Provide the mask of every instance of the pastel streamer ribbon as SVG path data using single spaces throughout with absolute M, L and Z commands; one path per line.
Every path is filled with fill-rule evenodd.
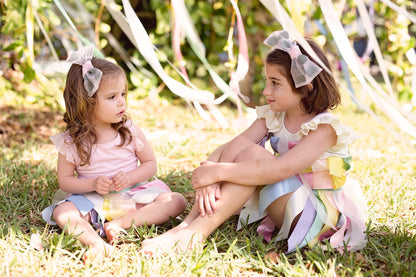
M 292 61 L 291 68 L 291 74 L 296 88 L 303 86 L 311 82 L 322 70 L 319 66 L 312 62 L 307 56 L 302 54 L 299 47 L 296 42 L 290 39 L 288 31 L 275 31 L 266 38 L 264 44 L 272 48 L 272 50 L 277 49 L 287 52 L 290 56 Z
M 316 216 L 314 221 L 309 231 L 306 235 L 304 239 L 298 246 L 300 248 L 307 244 L 311 245 L 312 246 L 316 243 L 315 239 L 322 230 L 323 226 L 325 226 L 323 221 L 318 215 L 323 212 L 325 211 L 325 206 L 324 208 L 323 204 L 318 202 L 315 206 L 316 208 Z
M 249 98 L 241 94 L 239 82 L 243 80 L 247 73 L 249 68 L 249 62 L 247 40 L 246 34 L 245 32 L 243 20 L 237 4 L 235 0 L 230 0 L 236 14 L 237 22 L 238 40 L 239 50 L 237 66 L 236 71 L 231 73 L 230 84 L 231 89 L 238 95 L 242 98 L 245 103 L 249 103 Z M 239 102 L 236 103 L 239 104 Z
M 306 202 L 308 198 L 308 193 L 305 186 L 303 185 L 293 193 L 289 199 L 287 204 L 285 210 L 284 220 L 282 225 L 276 238 L 276 240 L 282 240 L 288 238 L 289 232 L 293 221 L 297 215 L 303 211 Z
M 92 97 L 98 89 L 103 74 L 101 70 L 94 68 L 91 62 L 94 52 L 94 45 L 89 45 L 81 48 L 77 51 L 71 51 L 68 56 L 67 61 L 82 66 L 82 74 L 84 81 L 84 87 L 87 92 L 89 97 Z
M 276 226 L 273 220 L 268 216 L 266 216 L 262 221 L 260 225 L 258 226 L 257 231 L 260 235 L 262 235 L 264 239 L 268 242 L 271 240 L 272 234 Z
M 55 221 L 51 220 L 53 213 L 54 209 L 60 204 L 67 201 L 71 201 L 77 208 L 84 217 L 90 210 L 94 208 L 94 203 L 92 202 L 88 199 L 81 195 L 74 194 L 62 200 L 61 200 L 46 208 L 42 211 L 42 217 L 44 221 L 51 225 L 57 225 Z
M 209 63 L 206 58 L 206 50 L 204 45 L 200 39 L 197 33 L 196 29 L 186 8 L 185 4 L 183 0 L 172 0 L 171 2 L 173 10 L 175 11 L 175 17 L 179 19 L 178 22 L 181 29 L 184 33 L 192 49 L 197 56 L 203 64 L 207 69 L 211 77 L 215 84 L 224 94 L 220 97 L 214 100 L 213 104 L 220 104 L 228 98 L 233 96 L 231 88 L 227 85 L 223 79 L 217 74 Z
M 266 213 L 265 212 L 261 213 L 258 212 L 259 202 L 259 193 L 254 193 L 245 204 L 244 207 L 245 208 L 240 211 L 240 214 L 236 230 L 238 231 L 242 228 L 242 224 L 248 225 L 265 217 Z
M 204 104 L 214 104 L 214 96 L 211 92 L 204 90 L 192 89 L 175 80 L 166 74 L 158 59 L 154 50 L 154 47 L 145 29 L 128 1 L 124 0 L 122 2 L 126 16 L 122 14 L 113 0 L 106 1 L 107 8 L 120 27 L 136 47 L 144 58 L 172 92 L 177 95 L 189 101 L 195 101 Z
M 172 13 L 174 21 L 174 25 L 172 31 L 172 44 L 175 56 L 179 64 L 180 74 L 185 81 L 187 85 L 195 89 L 195 87 L 189 79 L 185 66 L 185 61 L 181 52 L 180 39 L 182 35 L 186 35 L 194 51 L 199 51 L 197 54 L 198 57 L 205 57 L 205 50 L 204 46 L 200 40 L 188 12 L 187 12 L 185 4 L 183 0 L 172 0 Z M 208 104 L 207 107 L 213 116 L 219 123 L 224 128 L 228 126 L 228 123 L 217 108 L 213 104 Z M 194 101 L 193 104 L 203 119 L 209 119 L 209 116 L 202 107 L 200 103 Z M 214 77 L 216 74 L 210 66 L 208 69 L 215 83 L 219 83 L 220 76 Z M 221 87 L 226 83 L 218 85 Z M 209 65 L 207 61 L 204 63 Z
M 295 191 L 302 186 L 302 184 L 297 177 L 293 176 L 289 178 L 276 183 L 265 186 L 260 192 L 260 197 L 261 201 L 259 204 L 259 214 L 263 213 L 270 204 L 275 200 L 280 197 L 284 195 Z
M 360 192 L 361 190 L 357 181 L 353 180 L 348 180 L 347 184 L 345 185 L 343 190 L 334 192 L 334 201 L 340 212 L 346 219 L 350 221 L 350 227 L 346 226 L 345 238 L 343 235 L 343 241 L 347 241 L 352 250 L 358 250 L 363 248 L 366 243 L 366 237 L 365 233 L 366 227 L 365 222 L 367 218 L 365 200 Z M 333 247 L 337 247 L 338 251 L 343 245 L 341 244 L 335 244 L 335 240 L 334 242 Z
M 71 28 L 73 29 L 83 43 L 87 45 L 92 44 L 92 42 L 86 38 L 79 32 L 78 31 L 75 25 L 72 21 L 61 2 L 58 0 L 54 0 L 54 2 L 66 20 Z M 100 58 L 104 58 L 104 56 L 100 51 L 96 50 L 95 51 L 95 55 Z M 64 4 L 66 2 L 65 0 Z
M 319 230 L 315 230 L 318 232 L 312 233 L 311 232 L 311 236 L 308 240 L 309 245 L 312 246 L 316 244 L 321 236 L 328 233 L 328 231 L 334 230 L 338 219 L 338 212 L 334 206 L 330 204 L 330 202 L 325 195 L 325 191 L 320 190 L 315 192 L 316 197 L 320 201 L 317 201 L 317 215 L 319 215 L 320 225 Z
M 301 244 L 306 236 L 312 225 L 315 220 L 316 214 L 316 212 L 314 208 L 310 199 L 308 199 L 306 203 L 305 207 L 300 217 L 298 222 L 295 227 L 291 235 L 288 240 L 288 252 L 290 252 L 294 250 L 296 246 L 297 246 L 301 247 L 300 243 Z
M 356 55 L 348 39 L 348 37 L 338 17 L 332 1 L 328 0 L 318 0 L 323 14 L 329 28 L 333 36 L 333 38 L 338 47 L 342 46 L 342 50 L 340 52 L 348 66 L 357 79 L 363 87 L 363 92 L 366 92 L 372 99 L 378 108 L 384 113 L 393 121 L 394 121 L 401 130 L 413 137 L 416 137 L 416 126 L 410 121 L 397 109 L 390 103 L 396 100 L 384 99 L 376 90 L 369 86 L 365 79 L 370 77 L 368 73 L 360 69 L 361 68 Z M 392 129 L 380 118 L 367 108 L 368 109 L 364 109 L 380 122 L 389 130 L 404 140 L 409 143 L 409 141 L 404 137 Z M 356 97 L 352 95 L 351 97 Z

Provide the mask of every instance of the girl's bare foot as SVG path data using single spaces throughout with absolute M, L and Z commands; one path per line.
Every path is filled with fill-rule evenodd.
M 110 257 L 113 253 L 115 249 L 114 247 L 104 242 L 96 245 L 91 245 L 84 255 L 83 254 L 83 259 L 84 263 L 92 262 L 93 261 L 100 260 L 107 257 Z
M 117 243 L 121 233 L 127 234 L 127 233 L 119 224 L 116 220 L 115 220 L 105 223 L 104 228 L 107 239 L 109 243 L 113 244 Z
M 143 254 L 147 256 L 152 256 L 170 252 L 173 251 L 185 251 L 189 249 L 192 249 L 204 241 L 205 239 L 201 234 L 192 232 L 187 230 L 182 230 L 171 232 L 174 229 L 154 238 L 145 240 L 141 243 L 142 249 L 139 251 Z

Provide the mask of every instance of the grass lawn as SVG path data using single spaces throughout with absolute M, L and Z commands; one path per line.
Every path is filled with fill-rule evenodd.
M 152 258 L 141 257 L 138 252 L 142 239 L 155 236 L 178 224 L 181 219 L 175 219 L 161 226 L 130 228 L 112 257 L 96 263 L 84 264 L 81 258 L 86 249 L 74 237 L 62 233 L 59 228 L 45 225 L 40 216 L 42 209 L 49 205 L 57 186 L 56 171 L 57 152 L 47 137 L 56 133 L 62 125 L 62 115 L 44 108 L 29 106 L 0 106 L 0 275 L 5 276 L 329 276 L 416 276 L 416 214 L 415 149 L 388 131 L 369 115 L 359 110 L 344 95 L 344 104 L 335 111 L 338 117 L 360 135 L 360 139 L 350 146 L 354 165 L 349 175 L 360 181 L 368 203 L 368 244 L 364 250 L 341 254 L 335 250 L 305 249 L 286 255 L 282 253 L 283 245 L 268 244 L 257 237 L 255 223 L 236 233 L 237 217 L 232 217 L 208 238 L 205 248 L 195 249 L 186 253 Z M 129 98 L 129 112 L 135 122 L 143 128 L 157 155 L 159 167 L 157 175 L 175 190 L 187 196 L 188 207 L 182 218 L 190 209 L 193 199 L 190 177 L 192 170 L 218 146 L 227 141 L 245 128 L 254 117 L 253 113 L 245 112 L 245 118 L 239 118 L 234 110 L 224 107 L 219 108 L 231 126 L 223 130 L 215 120 L 203 120 L 194 109 L 155 98 L 137 101 Z M 31 237 L 40 238 L 43 250 L 30 243 Z

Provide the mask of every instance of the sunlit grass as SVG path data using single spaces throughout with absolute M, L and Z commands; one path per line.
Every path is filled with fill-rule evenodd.
M 129 112 L 135 123 L 142 127 L 156 154 L 159 163 L 157 177 L 163 179 L 174 191 L 178 191 L 187 196 L 188 206 L 184 215 L 161 226 L 130 228 L 112 257 L 92 264 L 83 264 L 81 257 L 86 249 L 73 237 L 62 233 L 58 228 L 46 225 L 41 219 L 40 213 L 50 202 L 57 185 L 55 169 L 57 156 L 53 145 L 48 141 L 47 136 L 38 134 L 36 128 L 28 129 L 28 133 L 0 146 L 0 273 L 5 276 L 316 276 L 416 276 L 416 224 L 415 207 L 416 199 L 415 172 L 416 168 L 415 149 L 390 133 L 366 113 L 357 110 L 347 97 L 344 104 L 335 112 L 339 118 L 359 135 L 360 139 L 351 145 L 351 153 L 353 157 L 353 167 L 350 175 L 359 181 L 366 197 L 369 217 L 367 247 L 361 251 L 341 254 L 335 250 L 305 249 L 286 255 L 281 252 L 285 245 L 264 243 L 256 234 L 256 224 L 244 227 L 242 231 L 236 232 L 237 217 L 232 217 L 208 238 L 205 248 L 153 258 L 145 258 L 139 255 L 140 244 L 143 239 L 155 236 L 178 224 L 189 210 L 193 201 L 190 180 L 192 170 L 218 146 L 227 141 L 244 129 L 253 118 L 238 119 L 234 110 L 221 106 L 222 112 L 230 124 L 229 128 L 223 129 L 213 120 L 203 120 L 194 109 L 185 106 L 170 104 L 164 100 L 156 99 L 137 100 L 129 99 Z M 29 245 L 32 233 L 38 235 L 41 239 L 43 250 L 37 250 Z M 25 125 L 32 114 L 22 111 L 22 115 L 13 120 L 23 120 Z M 59 126 L 50 125 L 50 133 L 59 131 Z

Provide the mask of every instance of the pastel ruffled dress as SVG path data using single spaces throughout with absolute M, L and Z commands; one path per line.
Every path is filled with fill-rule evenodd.
M 311 130 L 315 130 L 321 124 L 330 124 L 337 133 L 337 143 L 327 151 L 314 163 L 308 168 L 292 177 L 274 184 L 267 185 L 252 196 L 240 213 L 239 224 L 237 229 L 241 229 L 241 222 L 248 224 L 264 218 L 258 230 L 269 242 L 275 225 L 267 215 L 266 208 L 276 199 L 288 193 L 293 193 L 290 197 L 286 206 L 283 224 L 275 238 L 276 241 L 287 239 L 289 252 L 306 245 L 313 246 L 319 241 L 328 239 L 331 246 L 342 252 L 345 244 L 349 251 L 361 249 L 366 245 L 366 202 L 359 184 L 356 180 L 347 177 L 347 172 L 350 168 L 351 157 L 347 146 L 356 139 L 356 135 L 349 128 L 345 126 L 333 115 L 327 112 L 321 113 L 308 122 L 303 124 L 298 132 L 292 134 L 286 129 L 284 124 L 285 112 L 273 112 L 268 105 L 256 107 L 256 111 L 259 118 L 264 118 L 270 134 L 270 144 L 272 148 L 279 156 L 283 155 L 302 140 Z M 301 215 L 291 234 L 290 229 L 293 221 L 300 213 Z
M 81 195 L 77 194 L 68 194 L 59 189 L 55 194 L 52 205 L 46 208 L 42 212 L 42 216 L 45 221 L 52 225 L 57 224 L 51 219 L 54 208 L 58 205 L 66 201 L 72 201 L 83 215 L 90 213 L 92 223 L 96 228 L 100 230 L 100 234 L 104 236 L 104 222 L 112 220 L 144 206 L 154 201 L 157 196 L 162 193 L 171 191 L 169 187 L 163 182 L 159 180 L 150 181 L 136 184 L 119 192 L 114 191 L 105 195 L 101 195 L 95 192 L 85 193 Z M 81 161 L 72 139 L 67 132 L 56 135 L 51 138 L 57 149 L 67 160 L 75 165 L 75 170 L 78 178 L 95 178 L 99 176 L 104 176 L 111 177 L 120 171 L 128 172 L 138 167 L 138 159 L 136 155 L 136 151 L 141 151 L 144 145 L 141 140 L 137 137 L 136 127 L 129 119 L 126 124 L 133 136 L 132 142 L 121 147 L 118 146 L 122 140 L 119 134 L 112 142 L 101 144 L 94 144 L 92 148 L 92 152 L 89 165 L 80 165 Z

